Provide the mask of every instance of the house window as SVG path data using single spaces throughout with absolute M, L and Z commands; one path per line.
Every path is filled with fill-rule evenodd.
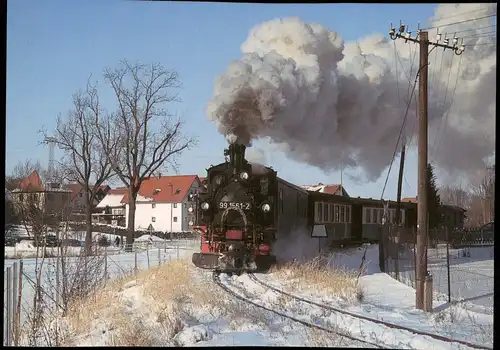
M 154 218 L 153 216 L 151 219 L 152 222 L 155 222 L 156 220 L 155 216 Z
M 173 203 L 173 207 L 176 208 L 177 208 L 177 203 Z
M 178 218 L 177 217 L 173 217 L 173 222 L 177 222 Z
M 156 207 L 156 203 L 152 203 L 152 208 L 155 208 Z

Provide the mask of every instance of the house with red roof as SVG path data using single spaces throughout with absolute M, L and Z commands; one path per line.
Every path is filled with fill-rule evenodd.
M 165 176 L 159 176 L 145 178 L 141 185 L 136 201 L 135 226 L 136 230 L 148 230 L 167 232 L 184 232 L 190 230 L 195 221 L 195 203 L 189 195 L 198 193 L 202 186 L 202 183 L 197 175 L 187 175 Z M 127 189 L 111 189 L 101 202 L 96 207 L 100 209 L 107 209 L 110 214 L 117 213 L 124 208 L 125 216 L 125 225 L 128 225 L 129 194 Z M 111 215 L 115 217 L 118 215 Z
M 71 196 L 71 191 L 62 187 L 58 184 L 52 183 L 43 183 L 38 171 L 35 170 L 28 176 L 20 181 L 16 189 L 11 192 L 11 198 L 17 205 L 18 209 L 23 205 L 35 205 L 44 210 L 47 215 L 55 215 L 61 219 L 67 218 L 70 207 L 69 205 Z
M 77 183 L 72 183 L 64 185 L 64 189 L 65 188 L 71 191 L 71 211 L 74 213 L 83 213 L 85 210 L 85 203 L 84 188 L 81 184 Z M 92 206 L 94 209 L 98 205 L 100 201 L 104 198 L 110 189 L 109 185 L 103 185 L 98 187 Z
M 343 186 L 344 185 L 338 184 L 325 184 L 319 183 L 315 185 L 306 185 L 300 186 L 300 187 L 309 191 L 311 191 L 325 193 L 342 196 L 347 197 L 349 197 L 349 195 Z

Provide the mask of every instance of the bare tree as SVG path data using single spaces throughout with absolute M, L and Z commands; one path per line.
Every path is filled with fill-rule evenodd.
M 56 145 L 63 151 L 64 155 L 59 164 L 67 180 L 80 184 L 83 188 L 85 206 L 86 224 L 85 253 L 90 255 L 92 239 L 92 207 L 99 188 L 103 183 L 111 178 L 114 174 L 109 158 L 104 154 L 103 149 L 112 150 L 114 156 L 117 149 L 115 134 L 111 133 L 104 139 L 106 144 L 102 145 L 98 138 L 94 121 L 100 118 L 102 111 L 96 86 L 89 81 L 85 90 L 76 92 L 73 96 L 73 107 L 65 117 L 59 115 L 54 135 L 50 135 Z M 48 138 L 46 131 L 43 136 Z
M 484 224 L 488 222 L 493 221 L 494 217 L 494 204 L 495 170 L 495 164 L 486 168 L 483 173 L 479 180 L 475 181 L 471 181 L 471 185 L 472 191 L 477 198 L 480 204 L 481 216 L 481 224 Z
M 105 70 L 104 76 L 107 83 L 111 86 L 116 98 L 118 105 L 117 111 L 111 115 L 103 122 L 97 115 L 95 121 L 99 131 L 100 139 L 109 161 L 113 164 L 116 172 L 121 181 L 128 187 L 128 223 L 127 246 L 131 245 L 134 239 L 136 200 L 142 181 L 167 165 L 173 168 L 177 166 L 177 157 L 185 150 L 190 148 L 195 142 L 194 138 L 185 136 L 182 132 L 182 124 L 180 120 L 173 121 L 173 115 L 166 109 L 169 104 L 181 101 L 178 95 L 174 90 L 181 86 L 177 72 L 168 70 L 156 63 L 148 65 L 132 64 L 123 60 L 118 67 L 113 69 L 109 68 Z M 120 141 L 121 152 L 117 155 L 109 147 L 108 136 L 111 130 L 117 130 L 120 135 Z
M 12 173 L 6 177 L 5 185 L 7 189 L 11 191 L 18 188 L 23 179 L 24 179 L 30 175 L 36 170 L 40 173 L 42 172 L 42 167 L 38 161 L 32 161 L 31 159 L 27 159 L 23 161 L 20 161 L 13 169 Z
M 456 185 L 450 185 L 441 187 L 439 191 L 442 203 L 448 205 L 452 205 L 460 207 L 464 209 L 468 209 L 470 207 L 471 195 L 469 191 L 461 184 Z

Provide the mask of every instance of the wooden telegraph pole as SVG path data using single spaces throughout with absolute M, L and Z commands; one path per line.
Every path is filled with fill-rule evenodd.
M 449 39 L 445 37 L 444 44 L 439 44 L 440 36 L 439 32 L 436 42 L 430 42 L 428 38 L 428 32 L 419 29 L 416 38 L 411 38 L 411 32 L 406 31 L 406 26 L 401 24 L 399 28 L 399 34 L 392 26 L 389 34 L 392 40 L 400 38 L 405 40 L 405 42 L 411 41 L 419 44 L 420 50 L 420 58 L 419 69 L 417 73 L 419 77 L 419 103 L 418 142 L 418 168 L 417 221 L 416 278 L 416 308 L 431 312 L 427 303 L 424 303 L 425 285 L 427 278 L 426 244 L 428 235 L 427 178 L 428 152 L 428 66 L 429 46 L 440 47 L 447 49 L 452 49 L 458 55 L 462 54 L 465 48 L 463 44 L 459 47 L 458 45 L 458 38 L 454 37 L 452 46 L 448 45 Z M 398 187 L 398 194 L 400 197 L 400 190 Z M 432 298 L 432 290 L 430 294 Z

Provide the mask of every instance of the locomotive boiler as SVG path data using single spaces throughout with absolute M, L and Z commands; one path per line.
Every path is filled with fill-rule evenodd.
M 266 270 L 276 261 L 271 249 L 276 237 L 275 219 L 277 215 L 276 210 L 276 193 L 277 179 L 276 172 L 264 166 L 257 168 L 248 162 L 245 158 L 245 145 L 231 144 L 225 152 L 226 162 L 210 167 L 207 171 L 207 185 L 205 191 L 198 196 L 198 225 L 195 229 L 201 233 L 201 252 L 193 254 L 192 261 L 197 267 L 225 271 L 255 271 Z

